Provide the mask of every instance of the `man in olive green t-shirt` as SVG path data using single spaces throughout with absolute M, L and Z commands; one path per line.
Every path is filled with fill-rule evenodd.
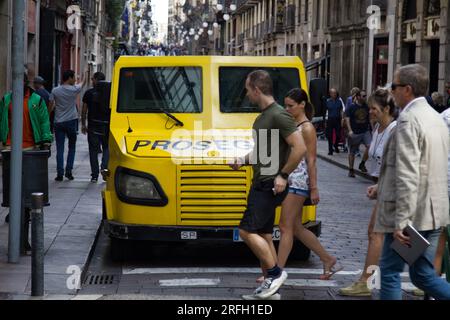
M 276 103 L 273 97 L 273 84 L 269 74 L 265 71 L 257 70 L 248 75 L 246 82 L 247 95 L 251 103 L 257 104 L 262 112 L 255 121 L 253 127 L 253 136 L 255 143 L 252 154 L 247 157 L 245 163 L 253 163 L 254 176 L 248 199 L 247 208 L 239 226 L 240 236 L 259 259 L 262 267 L 266 272 L 266 277 L 263 283 L 255 291 L 252 295 L 244 295 L 243 299 L 271 299 L 276 293 L 287 277 L 287 273 L 278 267 L 276 251 L 272 239 L 276 207 L 280 205 L 288 193 L 287 182 L 288 176 L 298 165 L 306 152 L 306 147 L 301 134 L 297 129 L 294 119 L 280 106 Z M 242 160 L 231 165 L 233 169 L 239 170 Z

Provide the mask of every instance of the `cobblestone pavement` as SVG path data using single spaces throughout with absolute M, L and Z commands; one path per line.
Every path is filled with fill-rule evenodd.
M 109 239 L 102 234 L 99 239 L 85 282 L 79 293 L 79 297 L 102 299 L 239 299 L 241 295 L 250 293 L 256 286 L 255 280 L 260 274 L 257 261 L 244 245 L 219 245 L 213 244 L 201 245 L 197 244 L 179 247 L 165 245 L 133 244 L 129 247 L 129 258 L 122 264 L 112 262 L 109 256 Z M 312 300 L 349 299 L 338 295 L 338 288 L 349 284 L 356 279 L 363 266 L 367 244 L 367 226 L 373 203 L 366 198 L 365 191 L 371 182 L 361 177 L 348 178 L 346 170 L 319 159 L 318 165 L 321 202 L 317 209 L 318 219 L 322 221 L 322 234 L 320 239 L 325 248 L 339 259 L 344 268 L 343 272 L 337 273 L 331 281 L 323 281 L 317 280 L 322 271 L 322 264 L 314 252 L 307 262 L 289 261 L 288 266 L 289 278 L 282 290 L 282 299 L 301 299 Z M 408 291 L 412 289 L 407 276 L 403 275 L 403 285 Z M 405 298 L 412 299 L 416 298 L 405 291 Z M 377 296 L 376 289 L 373 298 Z

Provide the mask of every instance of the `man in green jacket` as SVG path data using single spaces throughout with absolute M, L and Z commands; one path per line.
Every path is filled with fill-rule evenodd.
M 50 131 L 50 124 L 48 110 L 44 100 L 29 87 L 26 75 L 24 81 L 24 96 L 23 131 L 23 135 L 22 146 L 24 150 L 32 150 L 38 147 L 46 146 L 47 149 L 53 140 L 53 136 Z M 0 101 L 0 141 L 8 148 L 11 144 L 11 116 L 9 115 L 12 110 L 12 94 L 7 92 Z
M 28 80 L 26 74 L 24 76 L 23 128 L 22 149 L 25 151 L 40 149 L 46 149 L 50 150 L 50 146 L 54 136 L 50 133 L 50 122 L 47 107 L 44 100 L 28 86 Z M 0 101 L 0 140 L 7 149 L 11 149 L 11 141 L 12 97 L 12 93 L 6 93 Z M 29 222 L 29 208 L 25 208 L 25 227 Z M 26 234 L 25 248 L 28 252 L 31 248 L 28 242 L 28 234 Z M 9 215 L 5 218 L 5 222 L 9 222 Z

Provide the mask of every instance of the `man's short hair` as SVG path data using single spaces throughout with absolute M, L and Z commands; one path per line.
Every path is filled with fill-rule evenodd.
M 94 72 L 93 79 L 94 79 L 98 81 L 104 81 L 106 79 L 105 75 L 101 72 L 96 72 L 95 74 Z
M 407 85 L 411 86 L 413 93 L 414 97 L 422 97 L 427 95 L 428 88 L 429 84 L 429 74 L 427 69 L 421 65 L 417 64 L 411 64 L 404 66 L 400 67 L 397 71 L 398 79 L 401 85 Z
M 251 88 L 256 89 L 254 88 L 259 88 L 264 95 L 268 96 L 272 96 L 273 94 L 273 82 L 268 72 L 263 70 L 257 70 L 250 73 L 247 78 L 249 79 L 249 84 Z
M 75 72 L 72 70 L 67 70 L 63 72 L 62 78 L 63 82 L 65 82 L 71 78 L 74 78 L 75 76 Z
M 45 84 L 45 80 L 40 76 L 36 76 L 33 81 L 34 84 L 40 84 L 44 85 Z

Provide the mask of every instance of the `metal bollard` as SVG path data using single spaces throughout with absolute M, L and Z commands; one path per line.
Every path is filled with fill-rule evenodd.
M 43 208 L 43 203 L 44 193 L 32 193 L 32 208 L 31 212 L 32 230 L 32 241 L 31 245 L 32 249 L 32 266 L 31 270 L 32 274 L 31 293 L 32 296 L 44 296 L 44 231 Z

